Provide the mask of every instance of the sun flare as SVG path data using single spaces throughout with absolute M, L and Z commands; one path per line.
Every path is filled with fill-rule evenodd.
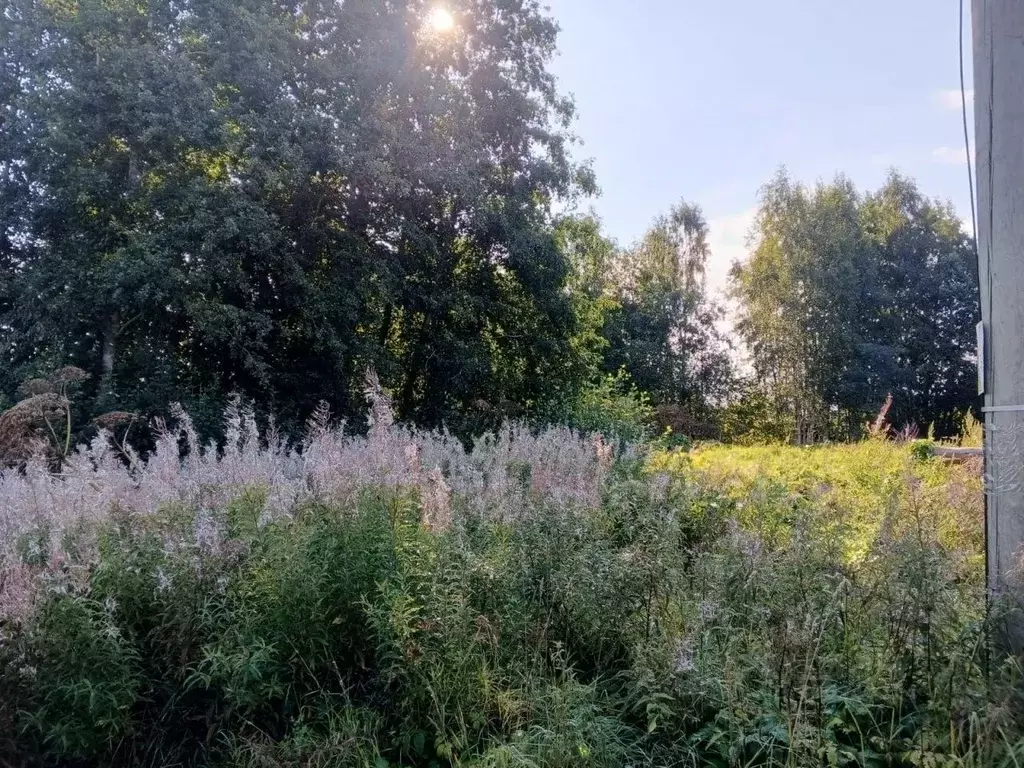
M 443 7 L 435 7 L 430 12 L 428 16 L 428 23 L 431 29 L 440 33 L 445 33 L 451 31 L 455 25 L 455 20 L 450 11 Z

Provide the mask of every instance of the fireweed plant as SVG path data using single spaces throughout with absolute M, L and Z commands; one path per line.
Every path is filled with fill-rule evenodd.
M 351 436 L 323 409 L 313 416 L 302 444 L 290 446 L 238 402 L 227 410 L 223 445 L 201 446 L 187 414 L 177 408 L 145 461 L 101 435 L 68 455 L 58 471 L 42 457 L 0 476 L 0 765 L 183 766 L 1014 766 L 1023 760 L 1019 666 L 988 649 L 981 548 L 980 481 L 971 467 L 947 466 L 881 440 L 843 448 L 671 450 L 619 445 L 564 429 L 535 430 L 513 423 L 465 448 L 456 438 L 395 425 L 387 398 L 373 385 L 368 434 Z

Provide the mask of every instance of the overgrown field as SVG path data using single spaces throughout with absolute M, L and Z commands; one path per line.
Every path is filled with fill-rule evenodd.
M 932 526 L 943 548 L 972 559 L 979 570 L 983 567 L 984 538 L 981 463 L 956 464 L 928 458 L 927 444 L 918 443 L 909 445 L 883 440 L 870 440 L 857 443 L 814 447 L 779 445 L 746 447 L 721 445 L 701 446 L 687 454 L 677 452 L 656 454 L 649 463 L 652 470 L 689 475 L 706 486 L 718 488 L 736 502 L 737 514 L 745 525 L 757 528 L 763 536 L 788 527 L 787 520 L 812 511 L 816 524 L 830 526 L 837 538 L 842 540 L 850 560 L 862 560 L 872 549 L 885 526 L 920 518 L 923 525 Z
M 356 439 L 316 422 L 300 452 L 258 435 L 251 417 L 236 410 L 229 415 L 227 446 L 200 450 L 182 413 L 146 465 L 129 455 L 130 468 L 100 439 L 54 476 L 39 462 L 0 479 L 0 765 L 403 766 L 999 766 L 1024 760 L 1015 664 L 986 657 L 979 480 L 970 467 L 951 467 L 884 442 L 815 450 L 704 447 L 691 454 L 622 450 L 557 429 L 537 434 L 512 427 L 470 450 L 441 435 L 408 432 L 391 424 L 385 403 L 378 403 L 369 436 Z

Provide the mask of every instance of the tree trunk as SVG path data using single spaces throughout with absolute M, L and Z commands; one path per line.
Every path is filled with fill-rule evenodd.
M 115 310 L 108 318 L 104 325 L 101 344 L 101 359 L 100 398 L 113 395 L 113 375 L 116 363 L 117 339 L 120 323 L 120 313 Z
M 414 404 L 415 390 L 416 383 L 422 373 L 426 360 L 425 347 L 431 325 L 429 320 L 425 319 L 417 337 L 410 360 L 400 398 L 401 410 L 401 416 L 406 419 L 412 412 Z

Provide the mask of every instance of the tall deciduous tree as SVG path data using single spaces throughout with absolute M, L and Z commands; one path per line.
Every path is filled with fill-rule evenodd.
M 862 207 L 862 221 L 876 257 L 882 307 L 873 323 L 886 347 L 893 351 L 884 369 L 890 373 L 894 398 L 891 420 L 897 423 L 933 424 L 942 435 L 956 432 L 961 416 L 976 404 L 977 392 L 975 324 L 980 320 L 977 263 L 973 243 L 952 207 L 923 197 L 913 181 L 894 172 L 879 191 L 867 197 Z M 881 382 L 868 380 L 863 383 L 877 392 Z
M 672 208 L 668 216 L 659 217 L 636 246 L 620 255 L 614 272 L 620 307 L 608 317 L 607 332 L 610 342 L 607 364 L 611 369 L 625 368 L 641 388 L 651 393 L 657 403 L 685 404 L 701 408 L 722 395 L 727 387 L 730 371 L 726 346 L 717 324 L 723 312 L 708 295 L 705 276 L 706 264 L 710 254 L 706 221 L 698 207 L 684 202 Z
M 737 327 L 750 352 L 754 369 L 780 413 L 788 416 L 795 442 L 854 435 L 891 392 L 895 405 L 889 417 L 900 422 L 936 423 L 941 430 L 952 430 L 957 411 L 970 408 L 970 351 L 978 302 L 971 264 L 970 243 L 950 209 L 923 199 L 912 182 L 894 174 L 879 193 L 862 197 L 845 177 L 812 189 L 793 183 L 783 171 L 762 190 L 751 257 L 733 268 L 733 291 L 741 306 Z
M 589 174 L 568 159 L 566 130 L 574 112 L 547 70 L 558 30 L 532 0 L 510 3 L 453 2 L 454 29 L 434 30 L 421 2 L 224 0 L 183 0 L 167 3 L 114 0 L 12 0 L 3 11 L 0 154 L 0 332 L 6 369 L 20 375 L 68 362 L 92 371 L 97 408 L 158 408 L 171 399 L 212 402 L 237 389 L 296 422 L 322 398 L 344 413 L 354 413 L 363 368 L 374 365 L 395 390 L 403 415 L 431 425 L 466 413 L 473 401 L 536 403 L 562 373 L 576 317 L 564 292 L 568 269 L 555 241 L 550 204 L 591 188 Z

